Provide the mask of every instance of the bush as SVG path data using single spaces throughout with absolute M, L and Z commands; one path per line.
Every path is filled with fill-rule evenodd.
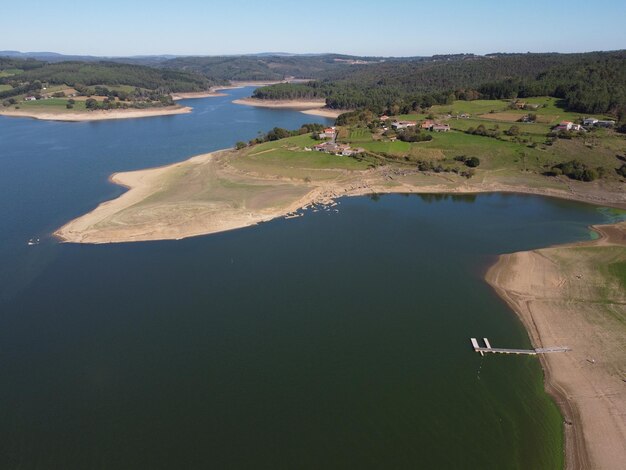
M 432 135 L 421 132 L 421 130 L 416 127 L 411 127 L 400 131 L 397 135 L 398 139 L 405 142 L 413 142 L 432 141 Z M 384 133 L 387 134 L 388 131 Z
M 469 158 L 465 160 L 466 167 L 467 166 L 473 168 L 477 167 L 480 165 L 480 161 L 478 157 L 469 157 Z
M 453 158 L 456 161 L 462 162 L 467 166 L 471 168 L 474 168 L 479 166 L 480 165 L 480 161 L 478 157 L 457 156 Z
M 590 168 L 585 164 L 577 160 L 572 160 L 572 161 L 561 163 L 553 166 L 549 174 L 556 176 L 563 174 L 571 179 L 588 182 L 593 181 L 599 177 L 601 172 L 597 169 Z
M 240 150 L 246 147 L 248 145 L 244 142 L 240 141 L 238 141 L 235 146 L 237 150 Z
M 518 126 L 513 125 L 506 131 L 505 132 L 507 135 L 512 136 L 516 136 L 520 134 L 520 130 Z
M 622 164 L 620 168 L 616 169 L 617 174 L 623 177 L 626 177 L 626 163 L 624 164 Z

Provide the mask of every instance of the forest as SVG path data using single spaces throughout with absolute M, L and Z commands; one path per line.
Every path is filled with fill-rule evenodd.
M 59 85 L 63 84 L 74 87 L 102 85 L 113 86 L 124 85 L 158 91 L 162 94 L 167 94 L 177 92 L 189 92 L 206 90 L 216 83 L 203 75 L 177 70 L 168 70 L 144 66 L 109 62 L 71 62 L 45 63 L 31 60 L 1 59 L 0 70 L 12 68 L 20 69 L 19 73 L 6 76 L 0 78 L 0 84 L 12 85 L 13 89 L 0 93 L 0 98 L 11 96 L 22 93 L 27 89 L 31 89 L 36 84 L 47 83 L 51 85 Z
M 289 77 L 311 79 L 321 78 L 334 71 L 338 73 L 344 70 L 350 70 L 353 66 L 349 64 L 354 61 L 362 61 L 377 62 L 382 59 L 374 58 L 363 58 L 333 54 L 311 55 L 284 55 L 262 54 L 260 55 L 235 56 L 191 57 L 180 57 L 161 62 L 159 66 L 168 69 L 190 71 L 204 75 L 215 81 L 278 81 Z
M 436 104 L 447 104 L 454 100 L 518 98 L 547 95 L 562 98 L 568 110 L 586 113 L 609 113 L 622 116 L 626 105 L 626 51 L 573 54 L 497 54 L 486 56 L 467 55 L 438 58 L 387 61 L 374 64 L 354 66 L 349 69 L 326 71 L 321 79 L 306 83 L 273 85 L 257 89 L 253 96 L 260 99 L 295 99 L 324 98 L 331 109 L 352 109 L 369 108 L 378 112 L 386 111 L 407 113 Z

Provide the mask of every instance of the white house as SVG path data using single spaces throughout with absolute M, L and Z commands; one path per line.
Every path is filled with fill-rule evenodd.
M 417 126 L 417 122 L 413 121 L 397 121 L 393 123 L 392 124 L 392 128 L 397 129 L 395 130 L 406 129 L 410 127 L 414 127 Z

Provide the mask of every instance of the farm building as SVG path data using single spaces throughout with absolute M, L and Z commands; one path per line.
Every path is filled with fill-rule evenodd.
M 323 132 L 319 134 L 319 138 L 322 139 L 329 138 L 334 139 L 336 135 L 336 128 L 334 127 L 325 128 Z
M 396 129 L 397 130 L 404 129 L 417 126 L 417 122 L 413 121 L 397 121 L 393 123 L 392 124 L 392 128 Z
M 447 132 L 450 130 L 450 126 L 447 124 L 434 124 L 431 129 L 432 131 L 437 132 Z

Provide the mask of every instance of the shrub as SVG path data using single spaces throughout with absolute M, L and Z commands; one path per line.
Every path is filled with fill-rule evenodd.
M 588 182 L 595 180 L 600 176 L 600 171 L 597 169 L 590 168 L 585 164 L 577 160 L 572 160 L 572 161 L 561 163 L 553 166 L 551 170 L 550 174 L 557 176 L 560 174 L 564 174 L 571 179 Z

